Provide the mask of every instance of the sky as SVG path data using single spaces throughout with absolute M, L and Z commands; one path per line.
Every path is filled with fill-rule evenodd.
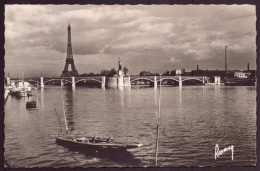
M 225 68 L 224 60 L 225 56 L 225 47 L 227 45 L 228 69 L 236 69 L 243 70 L 247 69 L 247 63 L 250 63 L 250 69 L 256 69 L 256 21 L 255 6 L 251 5 L 132 5 L 19 5 L 5 5 L 5 74 L 9 73 L 11 77 L 20 77 L 23 72 L 25 77 L 50 76 L 60 76 L 64 68 L 67 50 L 67 27 L 69 22 L 71 26 L 72 48 L 75 64 L 79 74 L 94 72 L 99 74 L 102 69 L 118 68 L 118 58 L 120 58 L 123 67 L 127 67 L 130 74 L 138 74 L 144 70 L 154 72 L 163 72 L 174 69 L 184 69 L 188 71 L 195 70 L 198 64 L 200 69 L 221 70 Z

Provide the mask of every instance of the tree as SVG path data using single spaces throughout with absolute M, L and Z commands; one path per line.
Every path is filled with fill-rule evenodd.
M 167 71 L 161 75 L 165 76 L 169 76 L 171 74 L 169 73 L 171 72 Z
M 115 68 L 113 68 L 109 71 L 109 75 L 107 76 L 112 76 L 116 74 L 117 74 L 117 72 Z
M 140 74 L 140 76 L 147 76 L 151 75 L 150 72 L 151 71 L 141 71 Z
M 123 70 L 125 76 L 129 70 L 127 69 L 129 68 L 124 67 Z
M 112 76 L 116 74 L 117 74 L 117 72 L 115 68 L 110 69 L 112 70 L 101 70 L 100 75 L 103 76 Z
M 108 70 L 101 70 L 101 75 L 104 76 L 108 76 L 110 71 Z

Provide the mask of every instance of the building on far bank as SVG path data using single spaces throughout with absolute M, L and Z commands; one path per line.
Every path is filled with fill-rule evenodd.
M 253 70 L 240 71 L 238 70 L 227 70 L 229 71 L 221 70 L 192 70 L 191 73 L 192 76 L 204 76 L 211 77 L 218 76 L 223 78 L 226 77 L 232 78 L 233 77 L 246 78 L 250 77 L 255 78 L 256 74 L 254 73 L 257 71 Z
M 179 69 L 177 70 L 176 71 L 176 75 L 183 75 L 181 74 L 185 73 L 185 69 Z
M 235 72 L 234 75 L 235 77 L 240 78 L 247 78 L 252 74 L 248 72 L 244 72 L 238 71 L 240 72 Z

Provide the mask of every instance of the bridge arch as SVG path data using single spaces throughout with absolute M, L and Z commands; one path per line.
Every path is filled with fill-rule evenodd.
M 26 82 L 32 83 L 31 82 L 35 83 L 40 84 L 40 81 L 30 80 L 26 80 Z
M 130 81 L 131 83 L 139 80 L 144 80 L 149 81 L 153 83 L 154 83 L 154 80 L 152 80 L 148 78 L 138 78 L 134 79 Z
M 72 84 L 72 82 L 68 80 L 64 79 L 51 79 L 46 81 L 45 80 L 44 84 L 52 81 L 64 81 Z
M 195 80 L 199 81 L 203 83 L 203 79 L 195 78 L 188 78 L 183 80 L 182 81 L 182 82 L 190 80 Z
M 171 78 L 163 78 L 156 81 L 159 82 L 165 80 L 171 80 L 179 82 L 179 79 Z
M 75 80 L 75 84 L 79 82 L 88 81 L 94 81 L 98 82 L 102 84 L 103 83 L 99 80 L 95 79 L 81 79 L 76 81 Z
M 22 82 L 22 81 L 26 82 L 30 82 L 28 83 L 32 82 L 37 83 L 37 81 L 33 80 L 11 80 L 13 83 Z M 40 81 L 38 81 L 38 84 L 40 84 Z

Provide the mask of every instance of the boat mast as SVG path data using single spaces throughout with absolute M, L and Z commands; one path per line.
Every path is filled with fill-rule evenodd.
M 159 94 L 159 101 L 158 110 L 158 114 L 157 129 L 156 142 L 156 146 L 155 161 L 155 166 L 157 166 L 157 162 L 158 150 L 158 146 L 159 136 L 159 132 L 160 118 L 160 110 L 161 96 L 161 72 L 160 75 L 160 79 L 159 77 L 160 84 L 159 89 L 160 87 Z
M 65 123 L 66 134 L 68 134 L 68 129 L 67 120 L 65 114 L 64 100 L 62 88 L 63 87 L 61 84 L 61 92 L 62 96 L 63 108 L 64 117 Z
M 228 68 L 227 67 L 227 46 L 225 46 L 225 71 L 226 73 Z

